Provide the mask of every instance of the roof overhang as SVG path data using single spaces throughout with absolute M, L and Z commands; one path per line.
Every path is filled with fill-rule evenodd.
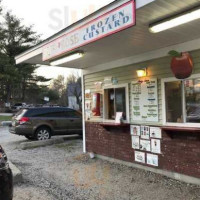
M 179 1 L 169 0 L 161 1 L 163 0 L 136 0 L 136 25 L 116 33 L 74 49 L 70 53 L 76 51 L 83 51 L 85 54 L 83 58 L 60 65 L 62 67 L 66 67 L 79 69 L 83 69 L 86 71 L 92 71 L 92 68 L 98 70 L 98 71 L 103 70 L 106 63 L 110 63 L 110 65 L 117 67 L 119 64 L 131 62 L 133 63 L 159 56 L 164 56 L 170 48 L 184 50 L 182 49 L 191 50 L 199 47 L 200 41 L 200 19 L 156 34 L 149 32 L 149 24 L 150 24 L 194 7 L 198 5 L 196 0 L 190 0 L 189 2 L 186 0 Z M 32 48 L 16 57 L 16 62 L 17 64 L 25 62 L 26 63 L 48 65 L 52 59 L 43 61 L 43 51 L 44 47 L 53 41 L 88 23 L 115 9 L 131 1 L 129 0 L 118 0 L 108 5 L 89 16 L 77 22 Z M 192 41 L 194 45 L 190 45 Z
M 106 6 L 92 14 L 62 30 L 54 35 L 48 38 L 39 44 L 17 56 L 16 57 L 16 63 L 19 64 L 25 62 L 23 63 L 40 64 L 45 65 L 49 65 L 49 61 L 44 61 L 42 58 L 43 51 L 44 47 L 57 39 L 73 31 L 73 30 L 77 30 L 80 27 L 95 19 L 100 17 L 106 13 L 107 13 L 113 10 L 114 9 L 119 7 L 127 2 L 131 1 L 129 0 L 117 0 L 112 3 Z M 141 0 L 136 2 L 136 9 L 138 9 L 156 0 Z M 78 47 L 77 49 L 74 50 L 78 50 Z

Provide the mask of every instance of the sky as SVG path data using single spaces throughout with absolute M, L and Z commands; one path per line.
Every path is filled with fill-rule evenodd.
M 41 34 L 41 38 L 44 39 L 52 35 L 74 22 L 79 20 L 79 19 L 83 18 L 89 14 L 110 3 L 115 0 L 31 0 L 3 0 L 2 4 L 5 11 L 9 10 L 10 11 L 19 18 L 23 19 L 23 24 L 28 26 L 30 25 L 34 25 L 34 30 L 39 34 Z M 44 76 L 48 78 L 55 78 L 61 74 L 66 76 L 71 73 L 71 69 L 52 67 L 42 67 L 38 68 L 36 74 Z

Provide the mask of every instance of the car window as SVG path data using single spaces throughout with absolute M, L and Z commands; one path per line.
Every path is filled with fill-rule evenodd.
M 32 110 L 33 109 L 29 110 L 26 114 L 27 117 L 39 117 L 45 115 L 49 114 L 48 113 L 48 110 L 44 109 L 34 109 Z
M 27 109 L 23 109 L 21 110 L 18 112 L 17 112 L 15 116 L 16 116 L 16 120 L 22 119 L 20 118 L 23 117 L 27 111 Z
M 33 109 L 35 110 L 30 110 L 28 114 L 27 112 L 27 116 L 34 117 L 49 117 L 53 118 L 66 117 L 65 112 L 66 111 L 55 109 Z
M 28 110 L 28 112 L 26 114 L 27 117 L 49 117 L 54 118 L 52 117 L 57 118 L 61 117 L 74 118 L 81 118 L 82 114 L 74 110 L 68 109 L 63 108 L 65 109 L 55 109 L 49 108 L 47 109 L 32 109 Z
M 68 111 L 66 111 L 66 117 L 69 118 L 81 118 L 81 114 L 76 111 L 70 110 Z
M 58 112 L 54 112 L 45 114 L 45 118 L 46 117 L 58 118 L 65 117 L 65 112 L 63 111 L 56 111 Z

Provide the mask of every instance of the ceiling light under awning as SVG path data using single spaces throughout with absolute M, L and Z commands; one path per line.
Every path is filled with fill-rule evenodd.
M 153 33 L 157 33 L 174 27 L 190 22 L 195 20 L 200 19 L 200 8 L 196 8 L 195 10 L 192 10 L 182 14 L 173 17 L 157 23 L 150 25 L 149 30 Z
M 51 66 L 58 66 L 65 63 L 78 59 L 84 56 L 84 53 L 78 52 L 79 53 L 75 53 L 59 59 L 52 61 L 50 63 Z
M 138 78 L 139 77 L 143 77 L 147 76 L 147 68 L 142 69 L 136 70 Z

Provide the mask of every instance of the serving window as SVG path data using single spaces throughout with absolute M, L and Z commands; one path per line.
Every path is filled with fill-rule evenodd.
M 200 123 L 200 74 L 198 78 L 198 76 L 185 80 L 164 80 L 163 84 L 164 94 L 164 115 L 165 123 L 172 123 L 191 124 L 195 124 Z
M 126 85 L 120 86 L 116 86 L 112 88 L 104 88 L 104 120 L 115 120 L 117 111 L 118 112 L 122 112 L 123 114 L 123 120 L 125 121 L 129 121 L 129 113 L 128 108 L 129 110 L 128 99 L 128 84 Z

